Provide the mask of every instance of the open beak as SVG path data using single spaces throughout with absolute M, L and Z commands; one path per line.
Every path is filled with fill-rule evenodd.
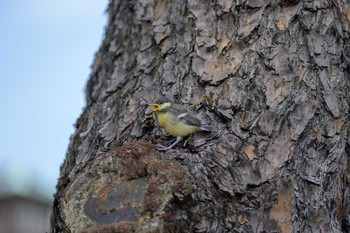
M 155 112 L 159 110 L 160 106 L 159 104 L 150 104 L 151 108 L 152 106 L 152 111 L 150 112 Z

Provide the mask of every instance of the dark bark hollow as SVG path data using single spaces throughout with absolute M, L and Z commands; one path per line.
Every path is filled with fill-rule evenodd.
M 103 43 L 95 59 L 86 89 L 87 105 L 77 123 L 61 172 L 53 207 L 52 232 L 346 232 L 350 232 L 349 182 L 350 178 L 349 163 L 349 80 L 350 46 L 349 40 L 350 4 L 345 1 L 263 1 L 255 0 L 183 1 L 150 0 L 146 1 L 112 1 L 108 7 L 109 19 Z M 181 104 L 194 104 L 203 121 L 212 125 L 216 129 L 209 137 L 191 140 L 186 147 L 180 146 L 166 152 L 157 152 L 153 146 L 162 131 L 157 128 L 152 118 L 146 114 L 148 104 L 159 95 L 164 95 Z

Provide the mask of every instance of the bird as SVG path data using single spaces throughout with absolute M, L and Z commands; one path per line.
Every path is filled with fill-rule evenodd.
M 211 126 L 201 124 L 201 121 L 189 110 L 184 106 L 172 103 L 170 100 L 164 97 L 162 97 L 155 100 L 150 106 L 152 107 L 152 111 L 160 127 L 164 128 L 168 133 L 175 137 L 176 137 L 176 141 L 167 147 L 160 144 L 158 146 L 158 150 L 168 150 L 172 148 L 181 141 L 185 138 L 194 134 L 200 131 L 211 131 Z

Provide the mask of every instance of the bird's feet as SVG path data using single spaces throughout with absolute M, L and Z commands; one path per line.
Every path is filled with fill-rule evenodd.
M 162 144 L 157 144 L 156 147 L 157 150 L 162 151 L 168 150 L 172 148 L 171 146 L 167 146 L 169 147 L 165 146 L 161 145 Z
M 177 144 L 184 138 L 181 137 L 177 137 L 177 138 L 174 143 L 173 143 L 169 146 L 167 147 L 160 144 L 157 144 L 156 149 L 162 151 L 168 150 L 172 148 Z

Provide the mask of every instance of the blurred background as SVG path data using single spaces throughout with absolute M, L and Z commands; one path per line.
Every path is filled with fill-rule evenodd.
M 0 1 L 0 233 L 32 233 L 48 232 L 49 226 L 50 210 L 56 183 L 59 176 L 59 168 L 63 161 L 68 147 L 70 135 L 75 131 L 73 125 L 85 106 L 84 88 L 90 72 L 95 52 L 100 48 L 107 19 L 106 11 L 108 0 L 62 0 L 58 1 L 50 0 L 13 0 L 9 1 Z

